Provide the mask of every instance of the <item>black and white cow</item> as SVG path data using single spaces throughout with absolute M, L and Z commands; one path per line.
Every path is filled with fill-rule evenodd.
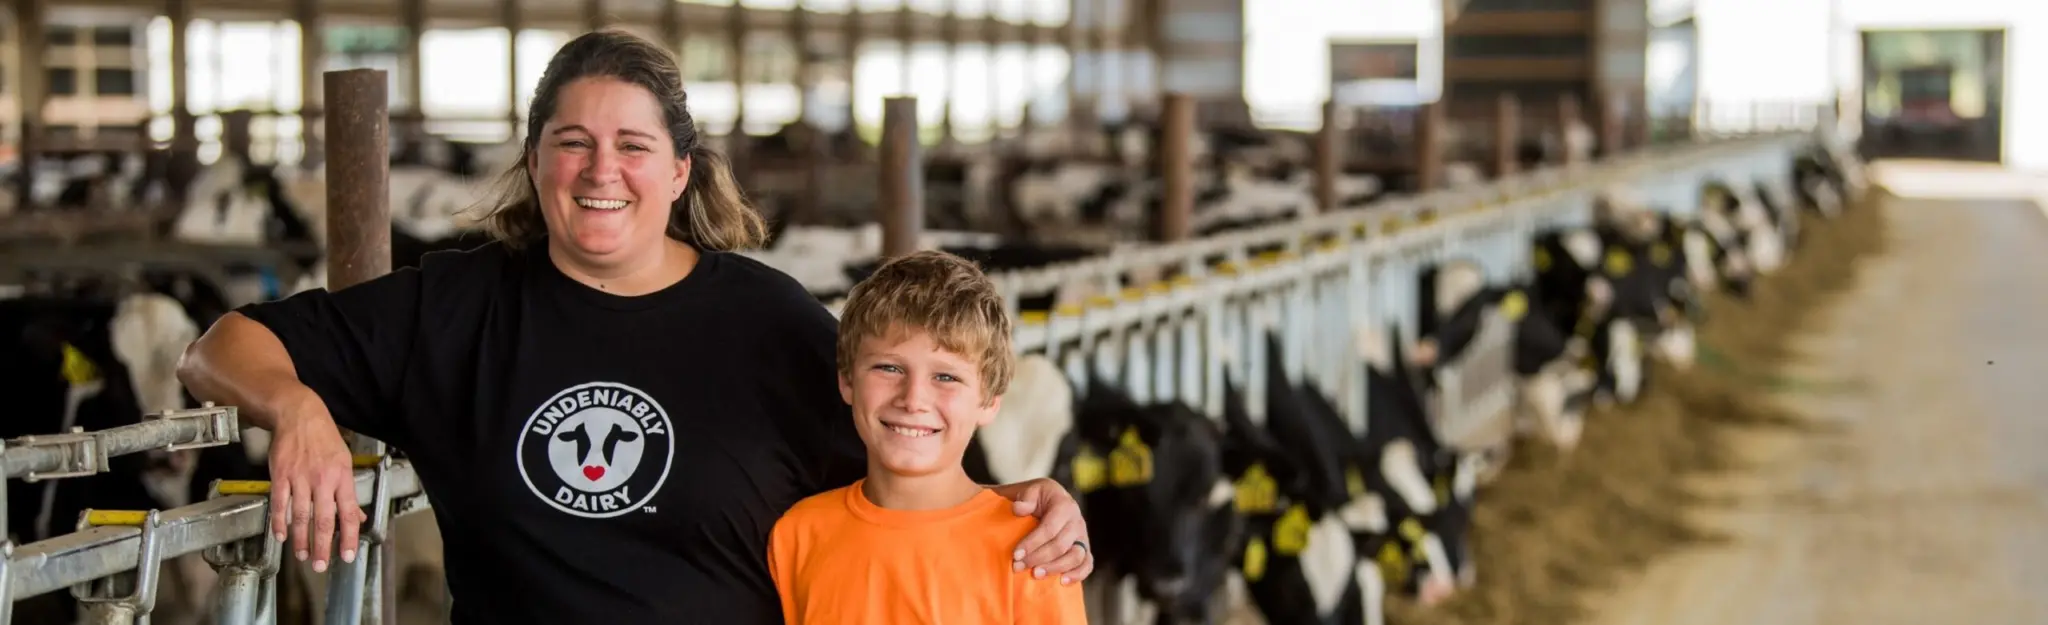
M 1098 622 L 1115 622 L 1113 614 L 1137 608 L 1141 601 L 1156 605 L 1177 622 L 1210 622 L 1208 597 L 1221 587 L 1229 563 L 1221 553 L 1238 535 L 1237 517 L 1231 513 L 1228 483 L 1221 475 L 1222 433 L 1213 423 L 1179 401 L 1142 401 L 1109 379 L 1121 376 L 1114 358 L 1100 351 L 1092 364 L 1071 353 L 1065 373 L 1040 354 L 1021 357 L 1013 385 L 996 420 L 978 432 L 964 462 L 971 476 L 998 482 L 1043 477 L 1058 479 L 1077 495 L 1090 519 L 1098 571 L 1089 582 Z

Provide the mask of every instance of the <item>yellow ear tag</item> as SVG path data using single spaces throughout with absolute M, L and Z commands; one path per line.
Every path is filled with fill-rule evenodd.
M 1537 248 L 1532 254 L 1532 263 L 1536 271 L 1540 272 L 1547 271 L 1551 268 L 1552 263 L 1552 259 L 1551 255 L 1547 249 Z
M 1625 251 L 1617 249 L 1608 251 L 1605 258 L 1605 269 L 1610 276 L 1619 277 L 1626 275 L 1632 268 L 1632 260 Z
M 1654 266 L 1661 268 L 1669 267 L 1672 257 L 1672 252 L 1669 246 L 1663 243 L 1657 243 L 1652 246 L 1649 253 L 1652 262 Z
M 1104 459 L 1094 451 L 1091 446 L 1082 445 L 1070 463 L 1076 488 L 1080 493 L 1089 493 L 1103 488 L 1107 482 L 1107 468 Z
M 1359 469 L 1354 466 L 1346 467 L 1345 474 L 1347 493 L 1353 497 L 1358 497 L 1366 494 L 1366 486 L 1365 481 Z
M 1421 540 L 1426 534 L 1425 530 L 1417 519 L 1410 517 L 1403 520 L 1399 525 L 1397 529 L 1398 534 L 1404 540 L 1410 542 L 1416 542 Z
M 1591 315 L 1582 315 L 1574 329 L 1574 335 L 1578 337 L 1590 340 L 1598 328 L 1597 324 Z
M 1261 464 L 1252 464 L 1236 482 L 1235 506 L 1238 512 L 1245 514 L 1258 514 L 1269 513 L 1277 509 L 1277 484 Z
M 1304 506 L 1298 504 L 1289 508 L 1274 524 L 1274 547 L 1277 552 L 1286 556 L 1297 556 L 1305 551 L 1309 538 L 1311 523 Z
M 1262 579 L 1266 567 L 1267 549 L 1265 542 L 1261 537 L 1252 536 L 1246 546 L 1241 568 L 1246 582 L 1256 582 Z
M 1399 588 L 1404 586 L 1410 573 L 1406 555 L 1400 547 L 1393 541 L 1387 541 L 1380 549 L 1375 558 L 1376 563 L 1388 588 Z
M 101 375 L 96 365 L 87 357 L 70 343 L 66 342 L 61 345 L 62 361 L 60 367 L 60 371 L 63 378 L 72 385 L 78 386 L 87 384 L 101 380 Z
M 1527 312 L 1528 306 L 1527 297 L 1521 290 L 1514 290 L 1509 292 L 1504 296 L 1500 305 L 1500 311 L 1503 316 L 1510 321 L 1519 321 Z
M 1439 502 L 1439 505 L 1447 505 L 1450 498 L 1450 486 L 1447 474 L 1443 473 L 1439 473 L 1433 481 L 1433 490 Z
M 1153 461 L 1151 450 L 1143 441 L 1135 427 L 1127 427 L 1121 436 L 1118 447 L 1110 453 L 1110 480 L 1112 485 L 1119 487 L 1128 487 L 1146 484 L 1152 479 Z

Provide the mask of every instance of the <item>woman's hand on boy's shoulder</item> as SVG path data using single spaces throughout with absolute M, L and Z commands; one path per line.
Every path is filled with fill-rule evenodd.
M 994 487 L 998 493 L 1013 501 L 1013 512 L 1019 516 L 1032 516 L 1039 519 L 1039 525 L 1025 536 L 1013 552 L 1013 570 L 1022 571 L 1029 569 L 1035 578 L 1058 576 L 1062 584 L 1081 582 L 1092 573 L 1094 566 L 1093 552 L 1088 546 L 1087 528 L 1077 500 L 1056 481 L 1044 477 L 1019 483 Z

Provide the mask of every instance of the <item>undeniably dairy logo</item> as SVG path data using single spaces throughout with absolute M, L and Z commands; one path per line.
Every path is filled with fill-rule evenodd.
M 537 408 L 525 424 L 515 457 L 523 477 L 534 494 L 563 512 L 588 518 L 612 518 L 641 509 L 650 514 L 657 510 L 648 504 L 666 481 L 673 457 L 672 422 L 664 409 L 646 393 L 627 385 L 594 381 L 562 390 Z

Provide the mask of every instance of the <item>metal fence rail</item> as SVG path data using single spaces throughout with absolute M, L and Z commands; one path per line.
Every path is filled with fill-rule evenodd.
M 198 552 L 208 548 L 268 534 L 268 493 L 225 495 L 187 506 L 163 511 L 154 530 L 122 526 L 96 527 L 16 547 L 6 560 L 6 600 L 18 600 L 139 568 L 143 532 L 153 531 L 158 561 Z M 397 515 L 426 508 L 419 483 L 408 462 L 395 461 L 388 474 L 387 495 L 401 501 Z M 357 500 L 371 503 L 376 476 L 373 468 L 356 471 Z
M 148 415 L 141 422 L 94 432 L 78 432 L 29 436 L 7 442 L 0 452 L 0 469 L 6 479 L 20 478 L 30 481 L 90 475 L 106 470 L 108 458 L 160 449 L 171 451 L 228 444 L 241 441 L 235 408 L 207 406 L 198 409 L 170 411 Z

